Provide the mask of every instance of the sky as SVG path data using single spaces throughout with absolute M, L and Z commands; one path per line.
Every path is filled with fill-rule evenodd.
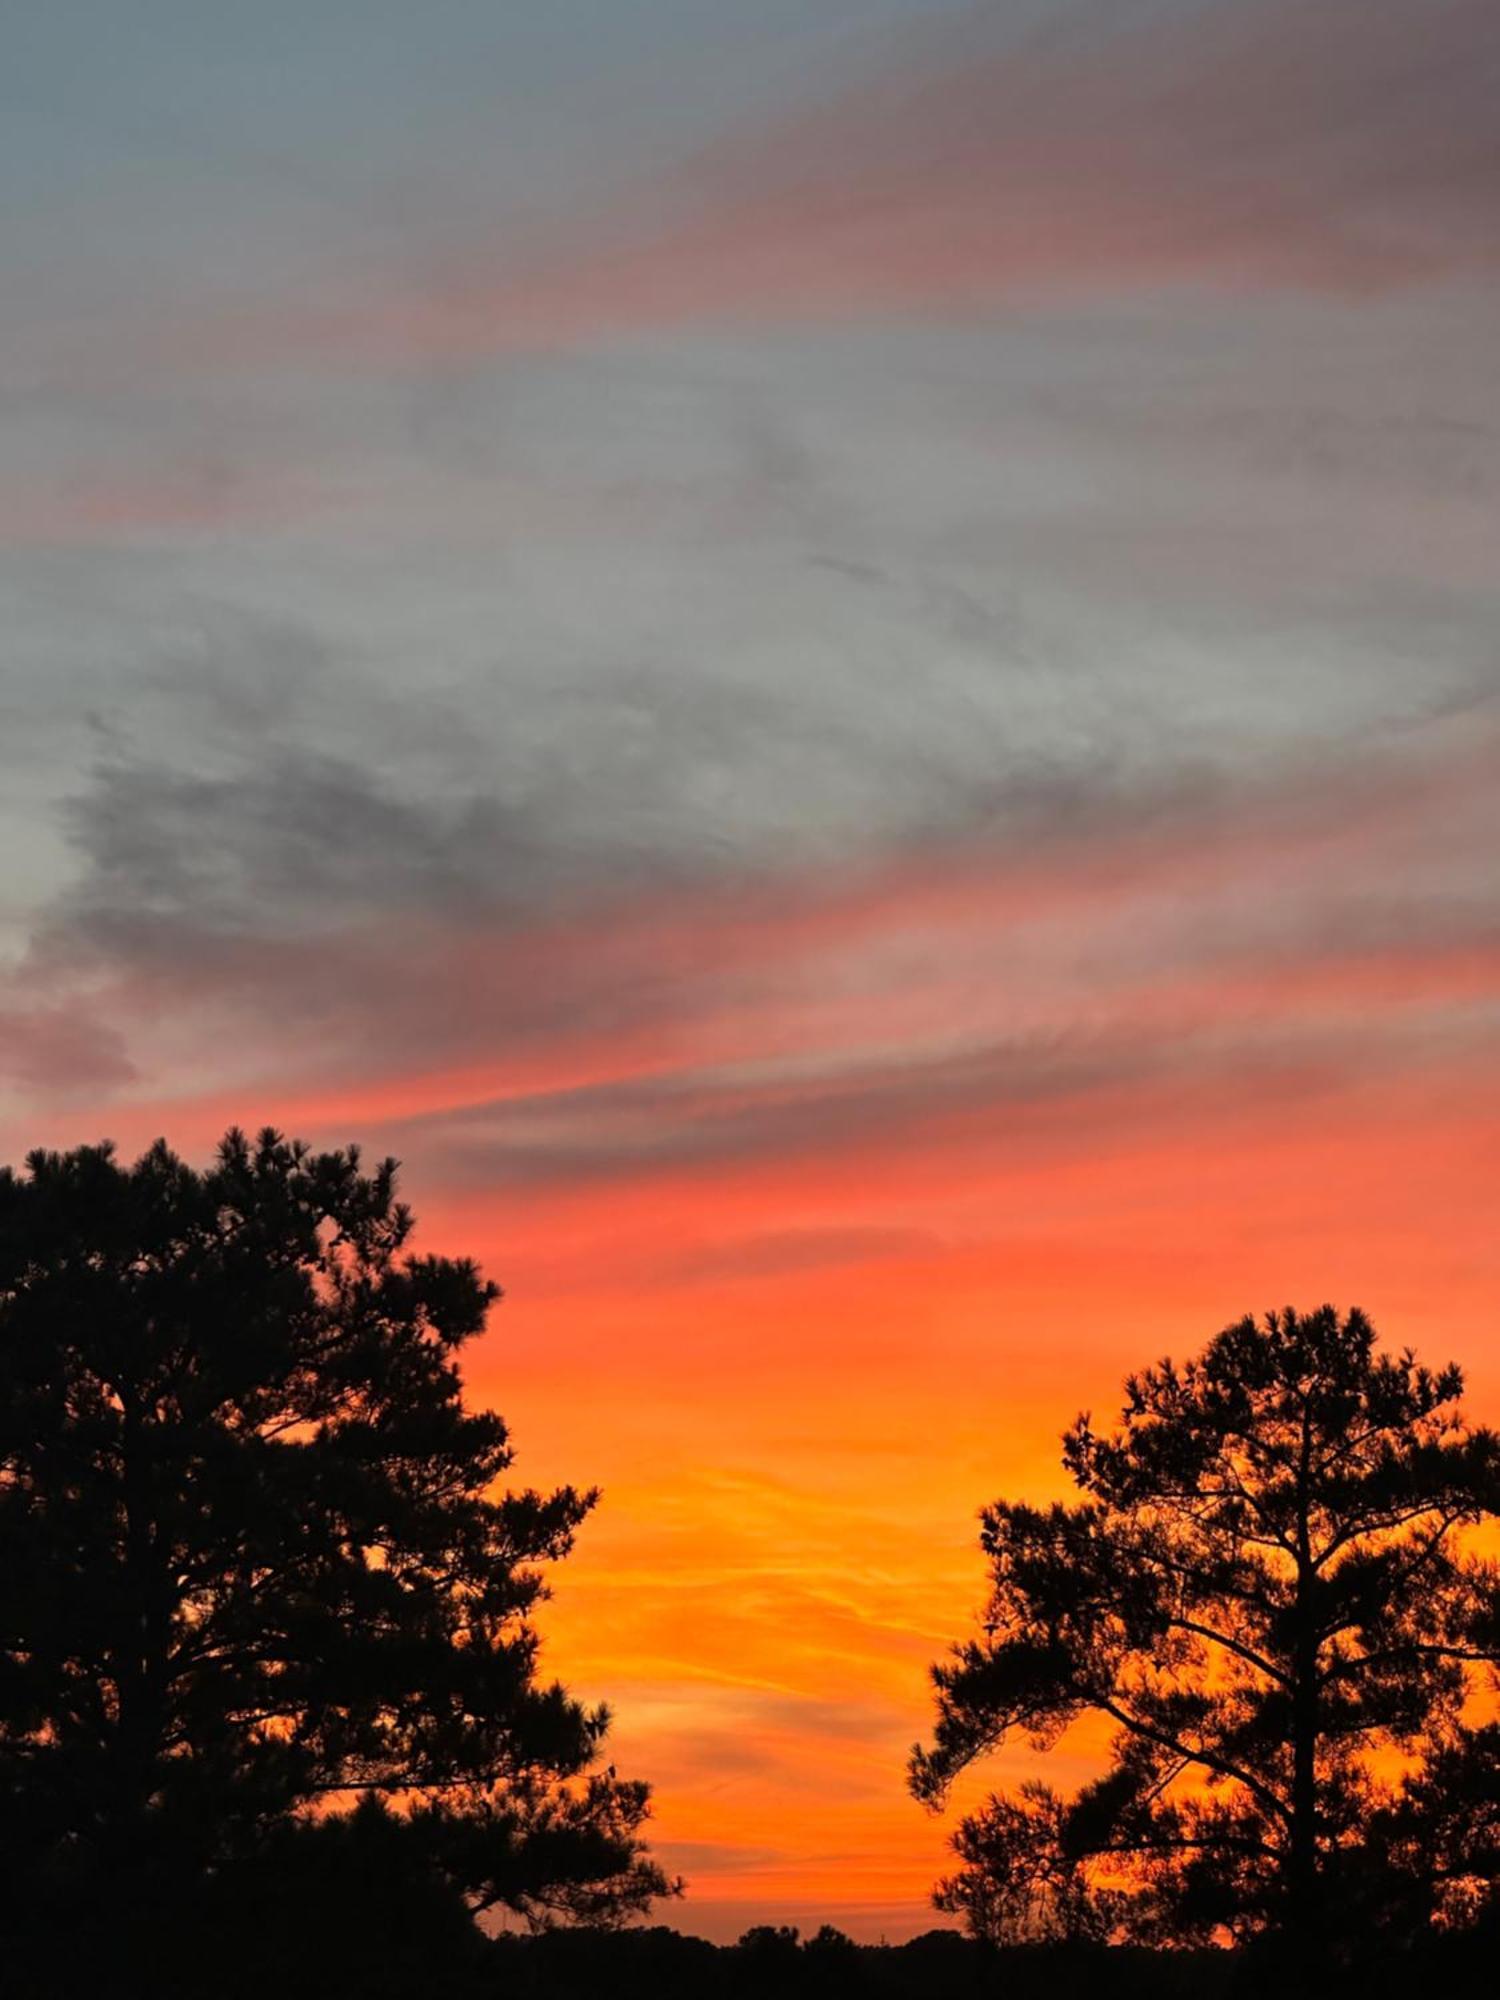
M 768 1920 L 898 1938 L 925 1928 L 950 1826 L 905 1797 L 904 1757 L 928 1725 L 927 1665 L 970 1629 L 984 1590 L 974 1516 L 986 1500 L 1060 1494 L 1057 1435 L 1082 1407 L 1107 1415 L 1126 1371 L 1272 1304 L 1362 1303 L 1391 1343 L 1466 1364 L 1476 1414 L 1500 1417 L 1500 369 L 1500 8 L 1476 0 L 302 0 L 59 0 L 9 10 L 0 100 L 0 1157 L 109 1136 L 131 1152 L 160 1133 L 197 1159 L 231 1121 L 398 1155 L 426 1247 L 476 1254 L 507 1291 L 467 1377 L 514 1425 L 518 1479 L 604 1488 L 545 1615 L 552 1668 L 616 1710 L 615 1763 L 655 1782 L 657 1853 L 690 1884 L 669 1920 L 716 1938 Z

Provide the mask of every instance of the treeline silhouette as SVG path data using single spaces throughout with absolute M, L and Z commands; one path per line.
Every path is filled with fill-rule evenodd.
M 1500 1568 L 1475 1533 L 1500 1514 L 1500 1441 L 1464 1417 L 1460 1371 L 1383 1351 L 1363 1314 L 1286 1310 L 1231 1325 L 1183 1365 L 1165 1360 L 1131 1378 L 1114 1428 L 1080 1417 L 1062 1441 L 1077 1500 L 1045 1507 L 998 1500 L 981 1518 L 992 1591 L 981 1629 L 934 1669 L 937 1728 L 908 1771 L 912 1791 L 936 1811 L 960 1772 L 1014 1738 L 1045 1752 L 1084 1716 L 1114 1731 L 1108 1766 L 1071 1795 L 1035 1779 L 967 1814 L 934 1901 L 964 1926 L 890 1948 L 760 1926 L 725 1948 L 640 1920 L 678 1892 L 646 1848 L 650 1789 L 602 1760 L 610 1719 L 542 1677 L 534 1611 L 597 1495 L 506 1490 L 512 1445 L 501 1417 L 464 1404 L 459 1359 L 500 1295 L 469 1261 L 415 1255 L 392 1161 L 365 1172 L 357 1149 L 318 1154 L 267 1129 L 254 1142 L 232 1130 L 202 1173 L 159 1144 L 127 1167 L 105 1146 L 36 1155 L 0 1179 L 0 1973 L 13 1999 L 240 2000 L 240 1996 L 887 1994 L 1028 1996 L 1487 1991 L 1500 1938 Z
M 784 1927 L 754 1926 L 734 1944 L 717 1945 L 673 1927 L 569 1927 L 489 1938 L 476 1927 L 463 1896 L 392 1849 L 381 1855 L 376 1837 L 343 1821 L 331 1840 L 299 1836 L 214 1893 L 141 1912 L 155 1923 L 148 1990 L 163 2000 L 323 2000 L 345 1995 L 365 2000 L 1267 2000 L 1408 2000 L 1416 1990 L 1436 2000 L 1475 2000 L 1492 1992 L 1500 1934 L 1489 1924 L 1394 1951 L 1362 1949 L 1337 1966 L 1313 1971 L 1286 1966 L 1260 1951 L 1064 1943 L 999 1946 L 948 1930 L 933 1930 L 901 1944 L 858 1944 L 829 1926 L 805 1939 Z M 33 1957 L 7 1955 L 3 1991 L 9 1995 L 109 1996 L 123 1991 L 120 1952 L 59 1904 L 45 1930 L 32 1926 Z
M 1432 2000 L 1465 2000 L 1492 1992 L 1500 1936 L 1489 1928 L 1428 1941 L 1422 1947 L 1370 1955 L 1312 1975 L 1277 1965 L 1255 1951 L 1071 1943 L 998 1946 L 948 1930 L 932 1930 L 899 1945 L 857 1944 L 828 1927 L 805 1940 L 781 1927 L 755 1927 L 733 1945 L 718 1946 L 663 1926 L 615 1932 L 565 1931 L 497 1940 L 491 1985 L 477 1992 L 535 2000 L 712 2000 L 716 1996 L 741 1996 L 747 2000 L 961 2000 L 1269 2000 L 1409 2000 L 1416 1989 Z

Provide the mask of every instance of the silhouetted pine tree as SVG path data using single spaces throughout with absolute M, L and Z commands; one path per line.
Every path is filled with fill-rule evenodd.
M 208 1172 L 196 1173 L 159 1144 L 128 1168 L 105 1146 L 31 1157 L 24 1173 L 0 1172 L 0 1816 L 10 1865 L 0 1889 L 10 1938 L 96 1919 L 118 1968 L 133 1962 L 153 1991 L 166 1991 L 163 1952 L 192 1903 L 265 1866 L 267 1844 L 311 1812 L 344 1811 L 361 1796 L 394 1803 L 414 1855 L 479 1909 L 498 1903 L 537 1921 L 583 1913 L 596 1922 L 637 1911 L 668 1887 L 640 1844 L 648 1790 L 594 1768 L 608 1717 L 540 1679 L 532 1613 L 545 1589 L 541 1567 L 566 1555 L 594 1494 L 501 1490 L 513 1453 L 502 1418 L 464 1405 L 457 1358 L 499 1295 L 471 1263 L 409 1254 L 410 1213 L 395 1199 L 393 1162 L 364 1174 L 356 1149 L 316 1155 L 268 1130 L 254 1143 L 231 1131 Z
M 1419 1872 L 1465 1883 L 1468 1916 L 1495 1893 L 1494 1743 L 1470 1732 L 1471 1700 L 1492 1692 L 1500 1586 L 1466 1532 L 1500 1509 L 1500 1444 L 1462 1420 L 1460 1372 L 1378 1352 L 1368 1320 L 1326 1308 L 1234 1324 L 1184 1367 L 1167 1360 L 1129 1380 L 1120 1428 L 1103 1435 L 1083 1416 L 1064 1437 L 1064 1460 L 1082 1499 L 1043 1508 L 998 1501 L 982 1517 L 993 1590 L 984 1633 L 934 1670 L 939 1714 L 934 1748 L 914 1754 L 911 1782 L 920 1798 L 937 1803 L 961 1769 L 1017 1734 L 1046 1749 L 1079 1717 L 1100 1716 L 1115 1728 L 1111 1768 L 1069 1798 L 1035 1782 L 967 1817 L 955 1838 L 962 1868 L 939 1887 L 937 1902 L 989 1938 L 1130 1936 L 1172 1940 L 1279 1933 L 1306 1960 L 1324 1944 L 1349 1944 L 1379 1910 L 1411 1909 Z M 1393 1791 L 1391 1773 L 1405 1761 L 1410 1781 Z

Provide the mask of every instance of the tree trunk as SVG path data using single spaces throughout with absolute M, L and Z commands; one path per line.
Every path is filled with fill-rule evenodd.
M 1293 1695 L 1291 1821 L 1286 1878 L 1289 1932 L 1299 1956 L 1306 1962 L 1316 1956 L 1319 1933 L 1318 1887 L 1319 1863 L 1316 1763 L 1318 1728 L 1316 1672 L 1316 1649 L 1299 1647 L 1299 1660 Z
M 1286 1872 L 1287 1932 L 1297 1959 L 1309 1968 L 1319 1956 L 1320 1941 L 1317 1752 L 1320 1726 L 1319 1651 L 1316 1604 L 1317 1573 L 1312 1554 L 1310 1426 L 1305 1416 L 1298 1478 L 1297 1573 L 1292 1660 L 1291 1742 L 1292 1758 L 1291 1811 Z
M 150 1424 L 143 1420 L 139 1392 L 122 1390 L 121 1465 L 123 1588 L 113 1662 L 117 1704 L 101 1855 L 104 1877 L 97 1916 L 107 1931 L 107 1956 L 121 2000 L 146 2000 L 152 1989 L 152 1967 L 161 1950 L 160 1928 L 172 1915 L 158 1905 L 150 1817 L 164 1732 L 165 1656 Z

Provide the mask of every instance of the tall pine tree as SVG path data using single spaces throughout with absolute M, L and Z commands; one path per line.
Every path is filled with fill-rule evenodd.
M 410 1253 L 411 1214 L 395 1197 L 393 1162 L 364 1173 L 356 1149 L 316 1155 L 268 1130 L 253 1143 L 232 1131 L 205 1173 L 158 1145 L 128 1168 L 105 1146 L 31 1157 L 23 1173 L 0 1172 L 0 1816 L 12 1860 L 3 1887 L 13 1930 L 40 1912 L 108 1912 L 117 1945 L 134 1933 L 146 1952 L 193 1896 L 230 1884 L 298 1824 L 370 1799 L 390 1806 L 403 1838 L 477 1909 L 500 1904 L 538 1923 L 579 1913 L 599 1922 L 636 1911 L 668 1886 L 640 1842 L 648 1790 L 596 1767 L 609 1718 L 541 1678 L 532 1614 L 596 1495 L 504 1490 L 513 1450 L 502 1417 L 464 1404 L 458 1360 L 499 1294 L 470 1263 Z
M 1380 1352 L 1367 1318 L 1325 1307 L 1304 1316 L 1290 1310 L 1230 1326 L 1184 1367 L 1167 1360 L 1128 1381 L 1120 1426 L 1103 1434 L 1083 1416 L 1064 1437 L 1064 1463 L 1082 1497 L 1046 1508 L 998 1501 L 981 1518 L 993 1589 L 984 1631 L 934 1671 L 939 1706 L 935 1744 L 913 1756 L 913 1789 L 936 1804 L 962 1769 L 1016 1734 L 1045 1750 L 1082 1717 L 1100 1718 L 1114 1733 L 1108 1770 L 1069 1797 L 1037 1779 L 966 1818 L 954 1839 L 962 1868 L 939 1888 L 937 1901 L 989 1937 L 1134 1935 L 1178 1941 L 1275 1931 L 1305 1955 L 1401 1902 L 1402 1858 L 1421 1851 L 1420 1827 L 1463 1817 L 1448 1778 L 1460 1772 L 1470 1797 L 1482 1793 L 1494 1735 L 1472 1729 L 1476 1703 L 1493 1700 L 1498 1575 L 1473 1545 L 1472 1529 L 1500 1509 L 1500 1444 L 1462 1419 L 1460 1371 Z

